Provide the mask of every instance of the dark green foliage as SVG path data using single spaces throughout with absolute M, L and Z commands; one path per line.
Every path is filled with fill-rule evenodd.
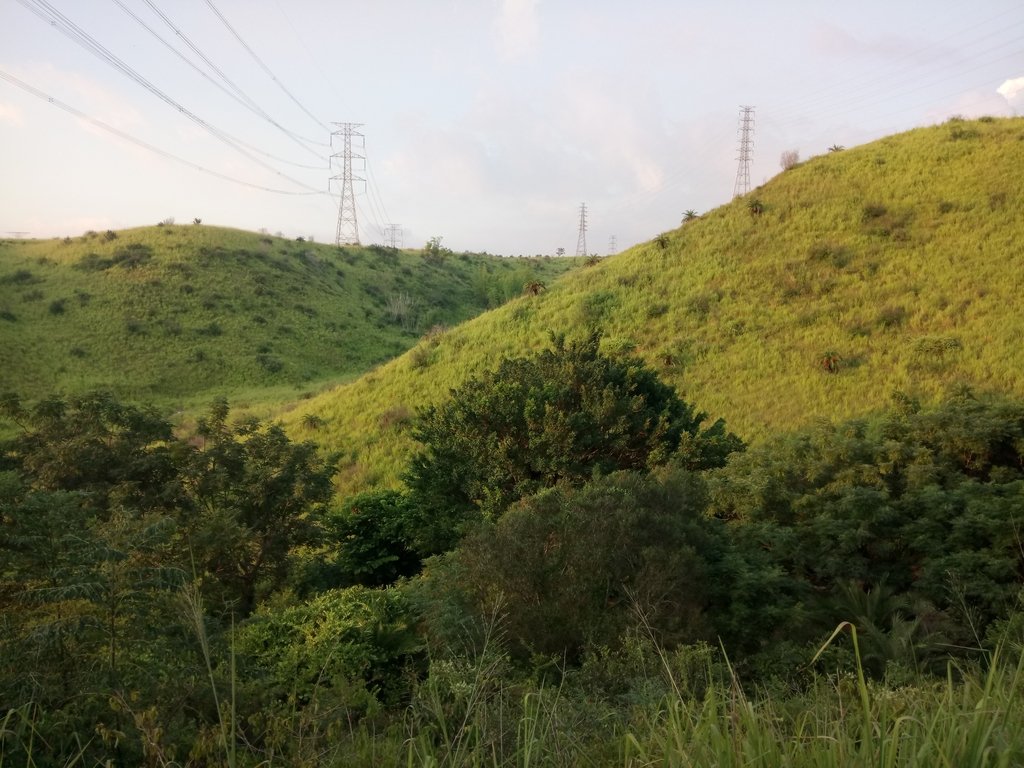
M 325 535 L 324 541 L 330 562 L 327 566 L 327 580 L 338 586 L 361 585 L 375 587 L 393 584 L 400 578 L 415 575 L 421 569 L 421 559 L 416 550 L 423 545 L 416 539 L 420 523 L 407 495 L 394 491 L 379 491 L 360 494 L 346 501 L 343 508 L 326 516 L 324 521 Z
M 241 616 L 249 613 L 260 598 L 285 584 L 292 548 L 315 541 L 321 507 L 330 497 L 333 466 L 319 457 L 312 442 L 293 444 L 278 425 L 266 426 L 250 420 L 234 426 L 227 424 L 228 407 L 225 399 L 215 402 L 207 416 L 199 421 L 198 433 L 204 440 L 202 449 L 191 454 L 184 475 L 196 527 L 192 540 L 198 561 L 223 589 L 222 599 L 233 602 Z
M 553 347 L 533 357 L 503 360 L 498 369 L 466 383 L 444 405 L 428 409 L 419 418 L 414 434 L 425 448 L 413 461 L 407 481 L 419 503 L 457 521 L 478 511 L 497 516 L 515 500 L 561 482 L 580 485 L 598 475 L 626 469 L 644 470 L 668 461 L 687 434 L 685 463 L 697 469 L 707 464 L 700 426 L 705 416 L 683 402 L 639 360 L 627 357 L 612 359 L 599 352 L 599 336 L 595 334 L 567 345 L 562 337 L 553 338 Z
M 11 273 L 3 276 L 0 280 L 0 284 L 21 285 L 28 285 L 42 282 L 42 279 L 35 275 L 31 270 L 25 269 L 19 269 Z
M 0 413 L 20 431 L 0 447 L 0 666 L 0 700 L 13 706 L 29 701 L 43 714 L 33 724 L 40 742 L 33 764 L 60 763 L 86 745 L 90 764 L 111 749 L 129 765 L 144 763 L 137 739 L 117 747 L 117 733 L 152 727 L 151 738 L 188 744 L 203 739 L 201 732 L 217 719 L 206 680 L 215 672 L 196 668 L 195 642 L 205 654 L 223 654 L 229 625 L 206 617 L 203 598 L 214 616 L 244 618 L 263 599 L 285 584 L 296 547 L 318 543 L 318 507 L 330 496 L 332 468 L 319 457 L 311 444 L 292 444 L 279 428 L 251 422 L 228 426 L 226 402 L 218 402 L 198 427 L 202 445 L 175 437 L 168 423 L 152 411 L 120 403 L 105 393 L 66 398 L 55 396 L 27 408 L 13 394 L 0 398 Z M 365 627 L 369 637 L 380 637 L 382 649 L 403 633 L 391 619 L 379 628 Z M 375 685 L 384 672 L 355 668 L 352 680 Z M 96 740 L 82 734 L 113 734 Z
M 26 408 L 15 395 L 7 395 L 0 403 L 0 416 L 21 427 L 21 432 L 4 446 L 9 461 L 13 461 L 31 486 L 40 490 L 78 492 L 83 494 L 81 503 L 102 516 L 114 505 L 147 510 L 170 508 L 181 499 L 176 485 L 175 452 L 169 442 L 172 438 L 170 425 L 154 411 L 120 403 L 108 393 L 95 392 L 68 398 L 53 396 Z
M 890 611 L 887 625 L 876 620 L 873 626 L 895 632 L 942 632 L 954 642 L 977 647 L 987 625 L 1011 609 L 1024 580 L 1024 557 L 1017 523 L 1024 515 L 1024 405 L 981 402 L 961 393 L 934 410 L 918 410 L 914 403 L 903 397 L 885 418 L 873 423 L 856 422 L 800 433 L 730 459 L 728 467 L 712 475 L 712 514 L 734 522 L 735 542 L 768 572 L 785 573 L 787 586 L 764 605 L 768 612 L 759 620 L 747 619 L 761 628 L 761 642 L 783 628 L 791 637 L 820 632 L 851 616 L 825 607 L 843 594 L 847 606 L 859 591 L 868 596 L 886 591 L 899 601 L 899 617 Z M 801 605 L 818 607 L 800 619 L 793 612 Z
M 284 607 L 268 607 L 258 611 L 239 633 L 238 644 L 242 671 L 251 683 L 255 699 L 247 705 L 262 715 L 256 720 L 267 728 L 262 738 L 273 743 L 275 735 L 289 737 L 294 734 L 274 734 L 274 729 L 295 709 L 303 709 L 315 702 L 317 707 L 336 707 L 350 724 L 379 708 L 381 703 L 393 705 L 406 701 L 414 675 L 408 674 L 420 655 L 421 644 L 413 628 L 409 608 L 399 591 L 355 587 L 324 592 L 306 602 Z
M 670 646 L 712 636 L 704 614 L 715 590 L 709 563 L 720 561 L 724 544 L 718 524 L 702 517 L 706 493 L 699 477 L 681 470 L 662 478 L 649 478 L 635 473 L 616 473 L 577 489 L 566 485 L 545 491 L 508 510 L 497 522 L 484 524 L 467 536 L 453 555 L 454 567 L 440 570 L 440 578 L 454 579 L 454 589 L 462 594 L 478 624 L 496 615 L 510 651 L 523 660 L 534 654 L 577 661 L 588 648 L 617 645 L 623 633 L 642 619 L 661 641 Z
M 64 314 L 66 310 L 67 300 L 62 298 L 52 301 L 47 309 L 51 315 L 60 315 Z

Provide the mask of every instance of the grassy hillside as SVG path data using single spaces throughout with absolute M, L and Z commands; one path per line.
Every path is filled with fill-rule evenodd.
M 14 390 L 28 399 L 60 391 L 108 388 L 123 397 L 171 405 L 201 401 L 215 392 L 258 399 L 293 399 L 323 381 L 350 378 L 410 348 L 426 329 L 457 323 L 520 293 L 531 280 L 549 281 L 575 263 L 569 259 L 504 259 L 492 256 L 330 246 L 202 225 L 165 225 L 55 240 L 0 240 L 0 391 Z
M 602 328 L 606 350 L 638 353 L 691 401 L 749 440 L 824 418 L 846 418 L 876 410 L 898 390 L 927 401 L 954 385 L 1024 395 L 1024 215 L 1024 119 L 950 122 L 817 157 L 781 174 L 754 192 L 640 246 L 570 275 L 537 296 L 525 296 L 456 328 L 424 338 L 411 352 L 362 378 L 300 404 L 284 417 L 292 432 L 346 453 L 341 491 L 372 484 L 394 484 L 412 446 L 407 427 L 416 408 L 440 400 L 472 373 L 494 367 L 502 355 L 519 355 L 544 345 L 550 330 L 578 334 L 590 327 Z

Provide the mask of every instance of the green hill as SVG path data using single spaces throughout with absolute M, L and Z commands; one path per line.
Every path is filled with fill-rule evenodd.
M 125 398 L 176 406 L 198 403 L 215 394 L 260 400 L 292 400 L 326 382 L 348 379 L 407 350 L 431 327 L 458 323 L 521 292 L 532 281 L 547 281 L 574 265 L 573 259 L 505 259 L 493 256 L 330 246 L 208 226 L 168 225 L 86 235 L 62 240 L 0 240 L 0 391 L 12 390 L 29 399 L 54 392 L 106 388 Z
M 362 378 L 301 403 L 283 418 L 293 433 L 346 453 L 339 490 L 395 483 L 412 447 L 407 427 L 416 408 L 439 401 L 474 372 L 496 367 L 498 359 L 545 346 L 550 331 L 578 334 L 599 326 L 606 351 L 637 353 L 688 399 L 750 441 L 817 420 L 849 418 L 879 409 L 898 391 L 929 402 L 954 385 L 1024 396 L 1024 175 L 1024 119 L 957 120 L 817 157 L 784 172 L 759 189 L 651 241 L 568 276 L 539 295 L 525 296 L 449 331 L 425 338 L 410 352 Z

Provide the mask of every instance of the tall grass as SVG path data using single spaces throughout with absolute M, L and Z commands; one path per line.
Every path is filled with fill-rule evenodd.
M 535 687 L 513 701 L 512 692 L 481 665 L 462 699 L 466 709 L 456 714 L 433 696 L 409 714 L 408 764 L 442 766 L 519 766 L 603 765 L 687 767 L 848 767 L 947 766 L 954 768 L 1013 766 L 1024 760 L 1024 708 L 1021 703 L 1021 669 L 993 657 L 987 670 L 951 668 L 945 681 L 921 680 L 910 687 L 867 682 L 859 665 L 854 673 L 816 677 L 807 690 L 786 697 L 780 694 L 748 696 L 734 678 L 709 684 L 701 697 L 669 692 L 660 701 L 630 709 L 583 707 L 572 693 Z

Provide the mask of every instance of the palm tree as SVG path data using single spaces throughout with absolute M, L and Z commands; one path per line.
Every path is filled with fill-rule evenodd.
M 695 210 L 691 209 L 687 209 L 683 214 L 683 218 L 682 221 L 684 224 L 693 220 L 699 218 L 699 216 Z
M 844 145 L 834 144 L 828 148 L 828 152 L 838 152 L 845 149 Z

